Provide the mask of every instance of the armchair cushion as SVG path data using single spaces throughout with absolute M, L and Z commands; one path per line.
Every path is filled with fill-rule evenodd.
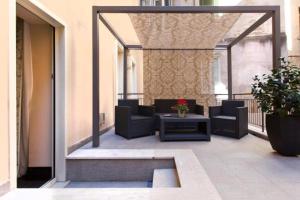
M 209 107 L 209 117 L 211 118 L 215 116 L 221 115 L 222 107 L 220 106 L 213 106 Z
M 152 106 L 138 106 L 138 113 L 139 115 L 148 116 L 154 116 L 154 107 Z
M 231 116 L 217 115 L 219 116 L 214 116 L 213 118 L 227 120 L 236 120 L 236 117 L 235 116 Z
M 115 112 L 116 118 L 121 118 L 125 120 L 125 119 L 129 120 L 131 115 L 131 108 L 127 106 L 115 106 Z
M 236 107 L 244 107 L 244 101 L 237 101 L 223 100 L 222 103 L 222 115 L 236 116 Z
M 131 120 L 147 120 L 152 119 L 152 117 L 139 115 L 132 115 L 131 118 Z
M 127 100 L 123 99 L 125 100 L 121 99 L 123 100 L 118 100 L 118 106 L 127 106 L 131 108 L 131 110 L 130 108 L 131 114 L 136 115 L 138 114 L 138 107 L 139 107 L 138 103 L 139 103 L 137 99 L 125 99 Z

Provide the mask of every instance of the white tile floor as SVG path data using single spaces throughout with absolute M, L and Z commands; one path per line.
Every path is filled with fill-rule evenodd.
M 275 153 L 268 142 L 251 135 L 249 135 L 239 140 L 216 136 L 212 136 L 212 142 L 160 142 L 157 136 L 152 136 L 129 140 L 123 138 L 114 134 L 114 129 L 100 137 L 100 148 L 105 149 L 168 149 L 192 149 L 206 171 L 215 186 L 224 200 L 248 200 L 252 199 L 259 200 L 300 200 L 300 157 L 283 157 Z M 82 148 L 92 148 L 90 143 Z

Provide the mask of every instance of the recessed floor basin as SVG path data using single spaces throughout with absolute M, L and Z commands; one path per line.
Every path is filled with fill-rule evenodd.
M 106 181 L 104 182 L 71 182 L 64 187 L 67 188 L 151 188 L 152 186 L 152 182 L 140 181 L 125 181 L 121 182 L 113 181 Z
M 67 159 L 67 180 L 71 182 L 65 187 L 70 188 L 145 188 L 151 188 L 153 184 L 156 187 L 180 187 L 180 182 L 178 176 L 174 158 L 152 158 L 148 159 L 142 158 L 117 158 L 111 159 L 105 158 L 100 158 L 96 159 Z

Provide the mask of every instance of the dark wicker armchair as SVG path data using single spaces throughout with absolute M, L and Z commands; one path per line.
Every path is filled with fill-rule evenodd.
M 138 105 L 138 100 L 132 99 L 129 100 L 119 100 L 118 102 L 118 106 L 115 107 L 115 132 L 118 136 L 119 135 L 128 139 L 146 136 L 153 135 L 155 134 L 153 127 L 154 123 L 154 108 L 150 106 L 142 106 Z
M 223 100 L 222 102 L 222 106 L 219 106 L 209 107 L 209 116 L 211 119 L 211 126 L 212 134 L 214 134 L 231 137 L 239 139 L 243 137 L 248 134 L 248 108 L 244 106 L 244 101 L 237 101 Z

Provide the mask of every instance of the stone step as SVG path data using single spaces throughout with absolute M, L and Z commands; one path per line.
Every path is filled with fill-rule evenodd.
M 176 169 L 155 169 L 153 175 L 153 183 L 152 187 L 154 188 L 169 187 L 180 187 L 178 176 Z

